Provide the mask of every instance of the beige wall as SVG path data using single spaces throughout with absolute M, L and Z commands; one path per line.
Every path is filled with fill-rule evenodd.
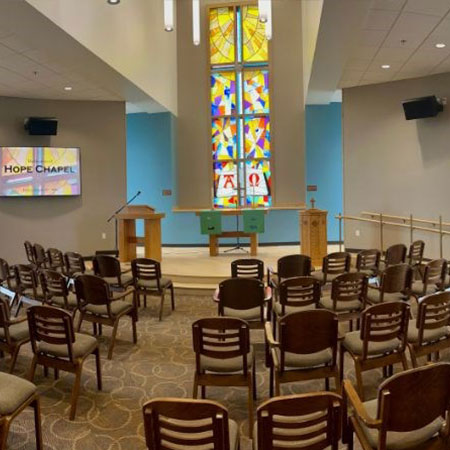
M 88 255 L 99 249 L 114 249 L 114 226 L 106 223 L 107 218 L 126 199 L 126 151 L 125 106 L 124 102 L 87 102 L 34 100 L 0 97 L 0 126 L 1 146 L 75 146 L 81 148 L 82 195 L 78 197 L 64 198 L 0 198 L 0 257 L 7 259 L 11 263 L 17 263 L 25 260 L 23 240 L 42 243 L 45 247 L 54 246 L 64 251 L 73 250 Z M 23 124 L 24 119 L 30 116 L 57 117 L 59 121 L 58 136 L 30 136 L 24 131 Z M 107 240 L 102 240 L 102 232 L 107 233 Z
M 177 111 L 176 31 L 169 33 L 164 30 L 163 11 L 163 0 L 125 0 L 114 6 L 108 5 L 106 0 L 26 0 L 30 4 L 96 55 L 175 115 Z M 190 3 L 183 1 L 177 3 Z
M 344 90 L 343 103 L 344 175 L 344 204 L 345 214 L 358 215 L 363 211 L 383 212 L 388 214 L 437 219 L 441 213 L 445 221 L 450 221 L 450 105 L 437 118 L 405 121 L 401 100 L 430 95 L 450 98 L 450 73 L 422 78 L 354 88 Z M 350 221 L 345 224 L 345 243 L 348 248 L 379 247 L 379 236 L 377 226 Z M 385 246 L 399 242 L 410 243 L 409 230 L 387 227 L 385 234 Z M 427 243 L 426 255 L 430 257 L 439 255 L 438 236 L 416 232 L 414 237 L 424 239 Z M 450 238 L 445 238 L 444 255 L 450 258 Z M 355 237 L 356 229 L 361 231 L 361 237 Z
M 305 194 L 304 155 L 304 110 L 302 54 L 302 11 L 301 2 L 294 0 L 273 1 L 273 39 L 271 44 L 272 96 L 272 128 L 274 159 L 273 164 L 274 197 L 275 205 L 295 204 L 304 201 Z M 210 207 L 212 203 L 212 163 L 210 135 L 211 131 L 209 101 L 209 94 L 207 6 L 216 3 L 224 4 L 221 0 L 202 1 L 202 44 L 196 48 L 192 42 L 191 2 L 186 1 L 178 2 L 177 20 L 178 66 L 178 109 L 177 132 L 177 207 Z

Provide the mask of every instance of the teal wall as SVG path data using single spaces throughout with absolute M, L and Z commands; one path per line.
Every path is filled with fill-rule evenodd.
M 328 211 L 328 241 L 338 241 L 339 235 L 338 222 L 335 218 L 336 215 L 343 212 L 343 177 L 341 104 L 340 102 L 329 105 L 308 105 L 306 109 L 306 157 L 307 168 L 306 173 L 307 185 L 317 185 L 317 192 L 307 192 L 308 205 L 311 197 L 315 198 L 317 207 Z
M 128 197 L 132 197 L 139 190 L 143 192 L 137 202 L 153 206 L 158 211 L 166 213 L 166 217 L 163 221 L 162 234 L 163 244 L 170 245 L 181 244 L 185 245 L 206 244 L 208 239 L 200 234 L 199 218 L 192 213 L 173 213 L 172 209 L 175 205 L 175 133 L 176 119 L 170 113 L 150 114 L 140 113 L 127 115 L 127 173 Z M 307 106 L 306 116 L 307 184 L 318 184 L 318 191 L 313 193 L 319 208 L 330 210 L 329 230 L 329 240 L 335 242 L 338 238 L 337 223 L 332 217 L 342 209 L 342 160 L 341 137 L 341 106 L 338 102 L 327 106 Z M 275 243 L 298 242 L 299 236 L 298 211 L 272 211 L 266 215 L 266 232 L 260 236 L 260 243 Z M 235 217 L 225 217 L 223 225 L 223 229 L 235 229 Z M 172 189 L 173 196 L 162 196 L 162 189 Z M 142 236 L 142 224 L 138 224 L 138 234 Z

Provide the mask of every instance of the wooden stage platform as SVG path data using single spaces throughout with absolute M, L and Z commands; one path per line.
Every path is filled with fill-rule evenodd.
M 209 257 L 209 247 L 181 248 L 163 247 L 162 252 L 162 272 L 164 276 L 173 280 L 176 289 L 180 291 L 213 291 L 222 280 L 230 277 L 230 265 L 233 260 L 241 258 L 250 258 L 250 254 L 242 251 L 236 251 L 225 253 L 227 247 L 222 248 L 218 257 Z M 283 256 L 295 253 L 300 253 L 300 245 L 294 245 L 292 246 L 263 246 L 259 247 L 258 259 L 263 260 L 266 268 L 270 266 L 276 269 L 276 264 L 278 259 Z M 338 251 L 338 245 L 332 245 L 328 247 L 328 252 Z M 138 246 L 138 255 L 142 254 L 144 250 Z

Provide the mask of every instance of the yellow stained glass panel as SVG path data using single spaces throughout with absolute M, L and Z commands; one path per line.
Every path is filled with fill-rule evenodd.
M 235 59 L 235 34 L 234 30 L 235 18 L 234 7 L 222 7 L 220 8 L 215 8 L 210 10 L 210 50 L 211 64 L 225 64 L 234 63 Z
M 243 45 L 243 56 L 244 62 L 261 62 L 268 61 L 268 42 L 265 33 L 265 25 L 259 21 L 258 6 L 244 6 L 242 9 L 242 23 Z

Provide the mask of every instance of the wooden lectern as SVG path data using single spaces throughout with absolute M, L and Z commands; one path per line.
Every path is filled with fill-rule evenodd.
M 161 245 L 161 219 L 165 217 L 165 214 L 159 213 L 155 213 L 154 209 L 146 205 L 129 205 L 122 210 L 116 217 L 118 221 L 119 237 L 119 257 L 121 262 L 128 262 L 136 258 L 136 247 L 138 240 L 136 236 L 136 220 L 140 219 L 144 220 L 144 239 L 145 257 L 160 261 L 162 260 Z
M 322 266 L 323 261 L 323 257 L 327 255 L 327 211 L 314 208 L 314 202 L 312 202 L 312 208 L 304 210 L 300 212 L 301 236 L 301 253 L 311 257 L 313 266 Z

